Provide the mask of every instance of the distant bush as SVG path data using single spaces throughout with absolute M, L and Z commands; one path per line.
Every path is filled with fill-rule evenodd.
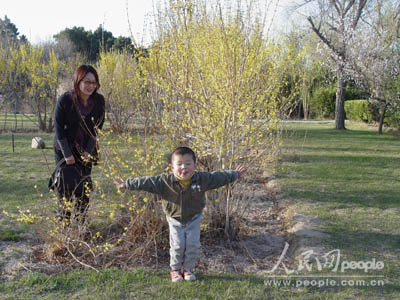
M 337 90 L 336 86 L 330 85 L 322 85 L 317 87 L 313 90 L 312 95 L 310 101 L 310 107 L 311 117 L 315 119 L 334 119 L 335 117 L 336 94 Z M 347 101 L 361 98 L 361 94 L 359 90 L 350 84 L 346 86 L 345 93 L 345 100 Z
M 318 88 L 313 92 L 310 103 L 310 108 L 313 118 L 322 119 L 328 118 L 333 119 L 335 115 L 336 87 L 323 86 Z
M 393 128 L 400 129 L 400 114 L 398 105 L 392 105 L 394 106 L 389 106 L 389 108 L 386 114 L 385 121 L 386 125 Z
M 345 104 L 345 109 L 346 117 L 350 120 L 354 120 L 367 122 L 369 123 L 377 119 L 374 115 L 374 112 L 372 104 L 369 101 L 365 100 L 352 100 L 350 101 L 346 101 Z

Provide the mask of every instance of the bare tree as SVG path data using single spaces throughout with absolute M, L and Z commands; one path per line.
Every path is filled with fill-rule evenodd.
M 335 106 L 335 128 L 341 130 L 345 129 L 345 121 L 344 102 L 345 98 L 346 70 L 348 63 L 348 51 L 354 39 L 356 30 L 368 0 L 312 0 L 306 2 L 318 3 L 318 8 L 316 16 L 308 16 L 307 20 L 310 24 L 312 29 L 322 42 L 326 45 L 330 52 L 330 57 L 336 69 L 337 79 L 336 108 Z

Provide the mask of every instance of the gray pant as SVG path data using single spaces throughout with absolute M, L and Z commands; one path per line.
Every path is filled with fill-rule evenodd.
M 183 269 L 192 271 L 191 270 L 195 267 L 200 249 L 200 225 L 202 217 L 202 212 L 185 224 L 167 216 L 167 220 L 169 225 L 170 251 L 170 266 L 172 270 L 179 270 Z

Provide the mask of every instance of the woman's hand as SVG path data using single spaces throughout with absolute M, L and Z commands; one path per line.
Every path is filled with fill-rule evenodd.
M 238 172 L 239 172 L 239 177 L 240 177 L 247 171 L 247 167 L 243 166 L 244 165 L 240 165 L 234 170 Z
M 70 165 L 75 164 L 75 159 L 73 155 L 70 156 L 66 158 L 65 159 L 67 165 Z
M 126 189 L 125 181 L 121 178 L 116 178 L 118 179 L 114 179 L 114 183 L 118 186 L 119 189 L 124 190 Z

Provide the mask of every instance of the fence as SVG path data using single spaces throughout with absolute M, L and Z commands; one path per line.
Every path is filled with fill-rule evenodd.
M 0 133 L 7 132 L 32 132 L 39 131 L 39 126 L 38 117 L 33 114 L 23 114 L 19 113 L 15 114 L 14 112 L 8 112 L 0 111 Z M 108 120 L 106 117 L 105 123 L 103 129 L 109 129 L 110 125 Z
M 37 119 L 36 115 L 28 114 L 18 114 L 7 112 L 0 112 L 0 132 L 25 132 L 34 131 L 38 130 Z

